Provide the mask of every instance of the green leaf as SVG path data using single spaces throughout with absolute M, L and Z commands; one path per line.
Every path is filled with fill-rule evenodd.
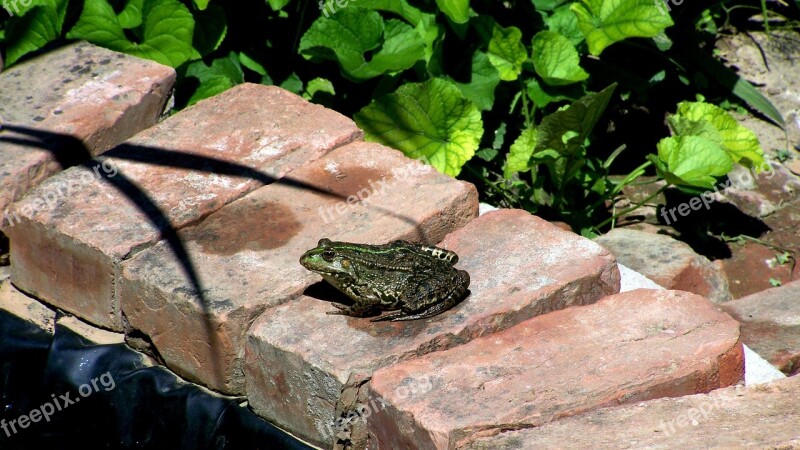
M 333 85 L 330 80 L 323 78 L 314 78 L 307 83 L 306 90 L 303 94 L 303 97 L 307 100 L 311 100 L 318 93 L 326 93 L 331 95 L 335 95 L 335 90 Z
M 515 27 L 511 27 L 505 28 L 495 25 L 493 30 L 493 34 L 488 46 L 488 58 L 500 74 L 500 79 L 506 81 L 512 81 L 517 79 L 522 70 L 522 65 L 528 58 L 527 52 L 521 41 L 522 35 L 521 31 Z
M 500 77 L 498 72 L 490 62 L 486 54 L 481 52 L 475 52 L 472 59 L 472 73 L 470 81 L 467 83 L 454 82 L 458 87 L 466 98 L 472 101 L 481 111 L 491 109 L 494 103 L 494 90 L 500 82 Z
M 278 11 L 282 9 L 292 0 L 267 0 L 267 4 L 271 7 L 273 11 Z
M 529 163 L 537 143 L 537 134 L 535 129 L 530 128 L 524 130 L 511 146 L 506 161 L 504 168 L 504 178 L 509 179 L 514 173 L 530 171 Z
M 195 53 L 191 43 L 194 29 L 194 20 L 188 9 L 176 0 L 162 0 L 145 5 L 146 14 L 143 23 L 143 40 L 140 44 L 127 40 L 119 21 L 111 6 L 103 0 L 85 0 L 83 11 L 78 21 L 66 36 L 69 39 L 84 39 L 100 46 L 152 60 L 175 68 L 190 59 Z
M 201 56 L 205 56 L 218 49 L 227 34 L 227 22 L 224 9 L 220 6 L 215 4 L 210 6 L 204 11 L 195 13 L 196 26 L 194 32 L 193 45 L 199 54 L 198 58 Z
M 210 1 L 211 0 L 193 0 L 193 2 L 198 8 L 198 9 L 202 11 L 206 9 Z
M 655 164 L 658 175 L 668 182 L 677 186 L 684 186 L 708 189 L 713 188 L 716 178 L 727 174 L 732 168 L 732 161 L 730 156 L 719 144 L 700 136 L 672 136 L 661 140 L 657 145 L 659 155 L 648 155 L 648 159 Z
M 467 22 L 469 18 L 469 0 L 436 0 L 436 3 L 440 10 L 445 13 L 450 20 L 457 24 L 462 24 Z
M 553 11 L 552 15 L 542 18 L 550 31 L 555 31 L 568 38 L 573 45 L 577 45 L 584 41 L 584 37 L 578 25 L 578 21 L 576 15 L 571 11 L 569 4 L 560 6 Z
M 142 24 L 143 4 L 144 0 L 129 0 L 122 11 L 117 16 L 120 26 L 124 29 L 129 29 L 137 27 Z
M 579 66 L 580 58 L 577 51 L 567 38 L 553 31 L 541 31 L 534 36 L 532 44 L 532 59 L 536 73 L 548 84 L 556 86 L 571 84 L 587 79 L 589 75 Z
M 67 0 L 40 0 L 33 3 L 25 2 L 19 10 L 15 9 L 17 3 L 9 4 L 3 3 L 9 10 L 22 14 L 9 19 L 4 45 L 6 49 L 6 65 L 9 66 L 26 54 L 39 49 L 60 36 L 65 16 L 67 4 Z
M 616 42 L 632 37 L 654 37 L 667 27 L 674 25 L 671 17 L 652 0 L 582 0 L 571 6 L 572 11 L 577 15 L 579 28 L 585 37 L 591 54 L 597 56 L 607 47 Z
M 299 95 L 303 90 L 303 82 L 296 73 L 293 73 L 283 81 L 280 85 L 280 87 L 294 93 Z
M 215 59 L 210 66 L 206 66 L 202 61 L 197 61 L 188 65 L 186 73 L 186 77 L 193 77 L 199 80 L 200 84 L 189 100 L 188 105 L 191 105 L 203 99 L 211 97 L 220 93 L 236 85 L 244 82 L 243 73 L 239 64 L 238 56 L 232 51 L 227 57 Z
M 246 52 L 239 52 L 239 60 L 241 65 L 253 71 L 262 76 L 267 74 L 267 72 L 263 65 L 259 62 L 245 53 Z
M 338 12 L 329 18 L 319 17 L 306 32 L 300 41 L 299 52 L 308 59 L 316 58 L 337 60 L 345 74 L 356 80 L 364 80 L 390 72 L 405 70 L 413 66 L 415 62 L 425 57 L 425 43 L 417 31 L 408 24 L 396 19 L 387 20 L 384 30 L 384 21 L 377 12 L 351 6 Z M 378 49 L 367 63 L 367 52 Z
M 526 91 L 529 97 L 534 103 L 540 109 L 545 107 L 551 103 L 567 100 L 576 100 L 586 94 L 581 85 L 571 85 L 567 87 L 554 87 L 540 84 L 536 78 L 530 78 L 526 83 Z
M 564 4 L 569 2 L 569 0 L 532 0 L 532 3 L 537 11 L 551 11 Z
M 763 155 L 757 136 L 752 131 L 741 125 L 726 111 L 712 104 L 699 102 L 680 102 L 675 116 L 670 117 L 670 122 L 677 136 L 697 135 L 718 143 L 731 157 L 734 162 L 759 170 L 766 164 Z
M 356 114 L 354 118 L 359 127 L 364 130 L 366 139 L 384 144 L 403 151 L 407 156 L 414 158 L 424 157 L 441 172 L 454 176 L 458 175 L 465 162 L 471 158 L 478 147 L 483 131 L 483 125 L 479 111 L 470 101 L 466 99 L 452 82 L 435 78 L 421 83 L 404 84 L 394 93 L 388 94 L 375 100 Z
M 358 6 L 367 9 L 391 12 L 403 18 L 411 24 L 416 25 L 421 21 L 424 16 L 432 16 L 434 15 L 424 13 L 420 10 L 410 5 L 404 0 L 350 0 L 353 1 L 358 1 Z
M 547 149 L 552 149 L 563 155 L 570 154 L 576 146 L 581 146 L 605 110 L 617 84 L 612 84 L 600 92 L 587 94 L 566 108 L 545 116 L 537 128 L 537 143 L 536 152 Z

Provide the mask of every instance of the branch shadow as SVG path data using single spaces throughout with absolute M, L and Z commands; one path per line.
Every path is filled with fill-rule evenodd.
M 334 193 L 288 177 L 278 178 L 259 170 L 237 163 L 216 158 L 196 155 L 181 151 L 123 143 L 99 156 L 93 157 L 82 141 L 70 135 L 21 126 L 4 124 L 0 129 L 0 144 L 5 142 L 47 151 L 65 169 L 75 166 L 81 166 L 90 169 L 110 157 L 117 159 L 252 179 L 264 185 L 256 187 L 236 198 L 231 199 L 228 204 L 264 186 L 276 183 L 303 189 L 342 200 L 346 199 L 346 195 Z M 180 264 L 183 274 L 189 281 L 203 312 L 204 332 L 214 354 L 222 347 L 214 332 L 215 326 L 211 319 L 212 309 L 207 298 L 195 263 L 179 235 L 179 230 L 201 222 L 225 205 L 188 223 L 175 227 L 155 200 L 142 188 L 119 169 L 115 176 L 99 177 L 133 202 L 159 232 L 159 238 L 144 247 L 148 248 L 161 241 L 165 242 Z M 416 228 L 418 235 L 427 240 L 426 233 L 413 218 L 370 204 L 369 207 L 395 217 Z M 225 373 L 217 359 L 212 362 L 215 379 L 224 379 Z M 4 135 L 3 131 L 10 131 L 17 135 Z M 122 260 L 126 260 L 134 255 L 128 254 Z

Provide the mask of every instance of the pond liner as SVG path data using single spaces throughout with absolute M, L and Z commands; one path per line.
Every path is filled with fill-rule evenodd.
M 123 344 L 96 345 L 57 323 L 53 335 L 9 313 L 0 312 L 0 449 L 62 448 L 101 449 L 273 449 L 302 450 L 313 449 L 259 418 L 235 399 L 215 396 L 197 386 L 180 381 L 174 374 L 160 367 L 145 367 L 142 356 Z

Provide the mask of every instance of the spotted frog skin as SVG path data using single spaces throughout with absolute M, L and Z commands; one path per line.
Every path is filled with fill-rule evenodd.
M 332 241 L 328 239 L 321 239 L 317 247 L 309 250 L 302 255 L 300 262 L 305 268 L 321 275 L 326 281 L 351 298 L 356 303 L 350 307 L 334 303 L 339 310 L 327 314 L 340 314 L 358 317 L 374 316 L 384 311 L 394 311 L 372 319 L 372 321 L 400 321 L 427 318 L 438 314 L 454 306 L 467 294 L 470 278 L 466 271 L 453 268 L 459 258 L 454 252 L 430 246 L 426 246 L 399 240 L 383 245 L 371 245 Z

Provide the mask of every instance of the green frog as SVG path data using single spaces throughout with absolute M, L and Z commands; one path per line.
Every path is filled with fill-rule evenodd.
M 340 310 L 327 313 L 361 317 L 372 316 L 385 311 L 394 311 L 375 318 L 371 321 L 400 321 L 427 318 L 447 310 L 459 302 L 467 291 L 470 281 L 468 272 L 453 268 L 459 259 L 456 253 L 444 249 L 398 240 L 382 245 L 371 245 L 332 241 L 328 239 L 320 239 L 317 247 L 304 252 L 299 262 L 307 269 L 320 274 L 325 280 L 356 302 L 351 307 L 333 303 Z

